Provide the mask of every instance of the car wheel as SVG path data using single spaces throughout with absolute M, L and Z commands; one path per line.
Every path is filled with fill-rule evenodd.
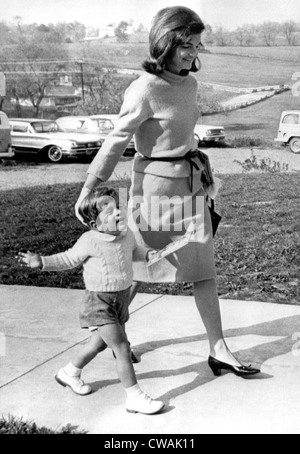
M 47 151 L 47 156 L 49 161 L 55 163 L 57 163 L 62 162 L 64 157 L 61 148 L 57 146 L 51 146 Z
M 300 137 L 295 137 L 290 141 L 289 145 L 292 152 L 298 154 L 300 153 Z

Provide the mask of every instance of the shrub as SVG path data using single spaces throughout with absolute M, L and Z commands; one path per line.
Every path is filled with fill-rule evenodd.
M 265 139 L 261 137 L 250 136 L 244 135 L 240 135 L 242 136 L 237 136 L 232 139 L 228 139 L 226 142 L 229 147 L 234 148 L 241 148 L 248 147 L 246 148 L 257 147 L 262 147 L 270 145 L 270 142 Z
M 278 161 L 273 161 L 269 158 L 264 158 L 259 160 L 252 150 L 251 157 L 242 162 L 237 160 L 233 161 L 242 166 L 245 172 L 249 172 L 254 170 L 259 171 L 270 173 L 274 173 L 287 172 L 289 169 L 289 165 L 284 163 L 282 164 Z
M 49 429 L 43 426 L 39 427 L 33 422 L 29 422 L 25 421 L 21 418 L 17 418 L 9 415 L 7 419 L 2 416 L 0 419 L 0 435 L 11 434 L 25 434 L 29 435 L 34 434 L 86 434 L 85 431 L 78 430 L 77 426 L 73 426 L 69 424 L 65 426 L 58 430 Z

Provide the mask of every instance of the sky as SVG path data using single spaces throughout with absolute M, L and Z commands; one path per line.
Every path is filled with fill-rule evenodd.
M 133 19 L 135 24 L 143 23 L 148 29 L 156 12 L 165 7 L 181 5 L 189 7 L 197 12 L 205 22 L 213 26 L 221 25 L 228 30 L 232 30 L 244 24 L 272 21 L 281 22 L 288 20 L 294 20 L 300 23 L 300 0 L 295 0 L 0 0 L 0 21 L 11 22 L 16 15 L 22 18 L 24 23 L 45 23 L 70 22 L 77 21 L 95 27 L 107 25 L 112 22 L 117 24 L 122 20 Z

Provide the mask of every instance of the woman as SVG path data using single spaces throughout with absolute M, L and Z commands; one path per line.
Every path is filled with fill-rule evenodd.
M 156 267 L 141 267 L 139 262 L 134 274 L 136 282 L 193 282 L 195 301 L 206 328 L 210 344 L 209 365 L 215 375 L 220 375 L 222 369 L 230 370 L 237 375 L 244 376 L 258 374 L 259 370 L 244 366 L 236 359 L 227 346 L 223 336 L 214 262 L 213 240 L 211 220 L 206 201 L 207 194 L 214 199 L 217 191 L 216 184 L 205 179 L 204 167 L 198 155 L 193 131 L 199 115 L 197 104 L 197 80 L 188 73 L 200 70 L 198 56 L 201 46 L 201 34 L 205 27 L 197 14 L 185 7 L 171 7 L 160 10 L 154 19 L 150 34 L 150 58 L 144 62 L 145 74 L 131 84 L 126 92 L 116 128 L 108 137 L 89 168 L 87 179 L 76 206 L 100 182 L 109 178 L 134 133 L 137 152 L 134 163 L 130 196 L 131 224 L 139 244 L 144 244 L 155 249 L 160 249 L 184 234 L 192 218 L 196 220 L 199 234 L 195 241 L 190 243 L 161 261 Z M 169 210 L 158 210 L 154 201 L 167 201 Z M 131 294 L 136 294 L 138 283 Z M 180 212 L 184 216 L 178 220 Z M 176 203 L 173 196 L 177 196 Z

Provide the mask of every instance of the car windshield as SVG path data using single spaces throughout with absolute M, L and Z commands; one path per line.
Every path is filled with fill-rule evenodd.
M 60 119 L 59 122 L 59 127 L 64 129 L 67 130 L 71 129 L 73 130 L 77 130 L 85 128 L 85 120 L 77 119 Z
M 106 130 L 112 130 L 114 129 L 114 125 L 111 120 L 107 119 L 100 119 L 96 120 L 98 124 L 98 129 L 101 130 L 105 131 Z
M 57 132 L 60 130 L 58 124 L 55 122 L 35 122 L 31 124 L 35 132 L 40 133 Z
M 299 123 L 299 115 L 295 114 L 289 114 L 284 117 L 283 122 L 285 124 L 293 124 L 295 125 Z

